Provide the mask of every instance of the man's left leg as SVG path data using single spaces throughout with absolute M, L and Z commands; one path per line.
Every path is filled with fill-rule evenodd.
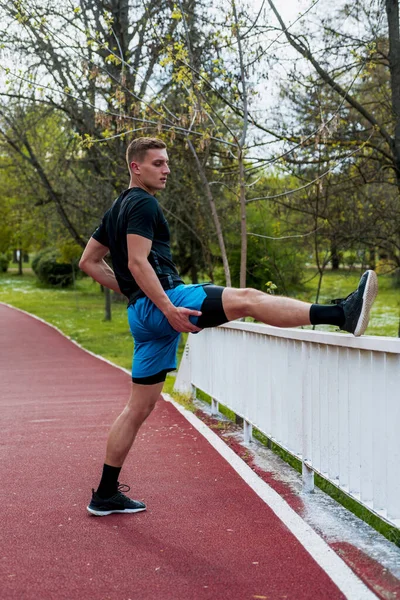
M 132 383 L 130 398 L 125 408 L 114 423 L 109 433 L 106 450 L 105 464 L 112 466 L 121 468 L 141 426 L 153 410 L 160 395 L 164 382 L 151 385 L 141 385 L 136 383 Z
M 294 327 L 304 325 L 312 325 L 326 324 L 335 325 L 357 336 L 362 335 L 368 326 L 370 310 L 375 299 L 378 290 L 377 277 L 374 271 L 368 270 L 362 276 L 357 289 L 345 299 L 336 301 L 336 304 L 328 305 L 310 304 L 290 298 L 270 295 L 251 288 L 236 289 L 232 288 L 225 288 L 222 294 L 222 304 L 226 317 L 229 321 L 248 316 L 269 325 L 280 327 Z
M 129 491 L 129 486 L 120 486 L 118 480 L 119 473 L 140 428 L 153 409 L 160 395 L 164 381 L 150 385 L 144 385 L 132 383 L 131 393 L 126 407 L 113 424 L 108 437 L 103 474 L 97 492 L 93 490 L 92 499 L 87 509 L 90 513 L 97 516 L 104 516 L 113 513 L 132 513 L 145 510 L 145 505 L 141 502 L 131 499 L 124 495 L 121 491 Z

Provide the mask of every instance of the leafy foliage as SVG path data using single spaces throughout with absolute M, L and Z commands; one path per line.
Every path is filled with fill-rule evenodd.
M 9 255 L 8 255 L 4 253 L 0 253 L 0 272 L 4 272 L 3 273 L 7 272 L 9 265 L 10 260 Z
M 276 292 L 280 294 L 287 294 L 300 284 L 306 257 L 304 252 L 299 249 L 298 241 L 279 239 L 285 227 L 283 223 L 274 215 L 272 210 L 258 207 L 250 206 L 248 210 L 248 252 L 247 285 L 268 293 Z M 240 272 L 240 251 L 238 235 L 229 237 L 234 249 L 230 250 L 230 261 L 232 269 L 232 280 L 234 285 L 238 287 Z
M 32 268 L 39 280 L 43 283 L 48 284 L 53 286 L 64 287 L 71 285 L 73 278 L 73 268 L 73 264 L 64 262 L 63 263 L 61 253 L 58 249 L 52 248 L 46 248 L 38 253 L 32 261 Z

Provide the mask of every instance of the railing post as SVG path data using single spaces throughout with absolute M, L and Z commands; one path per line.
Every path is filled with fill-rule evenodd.
M 306 493 L 312 493 L 314 490 L 314 472 L 307 460 L 311 460 L 312 454 L 311 417 L 312 408 L 311 407 L 311 390 L 310 367 L 310 347 L 304 340 L 301 345 L 301 354 L 300 358 L 302 369 L 302 458 L 302 490 Z
M 252 424 L 244 419 L 243 423 L 244 435 L 244 443 L 246 443 L 247 444 L 252 442 Z
M 192 390 L 191 389 L 191 382 L 192 378 L 191 371 L 190 341 L 190 335 L 189 337 L 184 350 L 174 386 L 174 391 L 176 391 L 185 394 L 190 394 Z
M 214 416 L 215 416 L 219 414 L 219 405 L 218 400 L 212 397 L 211 400 L 211 415 Z
M 312 493 L 314 490 L 314 471 L 309 467 L 305 461 L 302 461 L 302 472 L 303 492 L 308 493 Z

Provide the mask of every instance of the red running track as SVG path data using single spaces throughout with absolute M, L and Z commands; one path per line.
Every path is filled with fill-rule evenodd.
M 121 480 L 131 485 L 137 498 L 146 501 L 149 510 L 133 515 L 115 515 L 99 518 L 90 516 L 86 510 L 92 487 L 98 484 L 109 426 L 124 406 L 129 393 L 130 379 L 124 372 L 86 353 L 52 328 L 25 314 L 0 304 L 0 429 L 1 524 L 0 561 L 0 596 L 2 600 L 129 600 L 166 600 L 337 599 L 345 597 L 285 526 L 206 440 L 185 419 L 169 402 L 161 401 L 142 429 L 121 474 Z

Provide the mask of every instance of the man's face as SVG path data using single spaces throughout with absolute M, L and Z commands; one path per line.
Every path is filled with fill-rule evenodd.
M 142 160 L 138 161 L 132 161 L 131 166 L 132 172 L 138 181 L 147 189 L 153 192 L 164 189 L 166 185 L 167 177 L 169 175 L 170 171 L 168 167 L 168 155 L 166 149 L 149 149 Z

